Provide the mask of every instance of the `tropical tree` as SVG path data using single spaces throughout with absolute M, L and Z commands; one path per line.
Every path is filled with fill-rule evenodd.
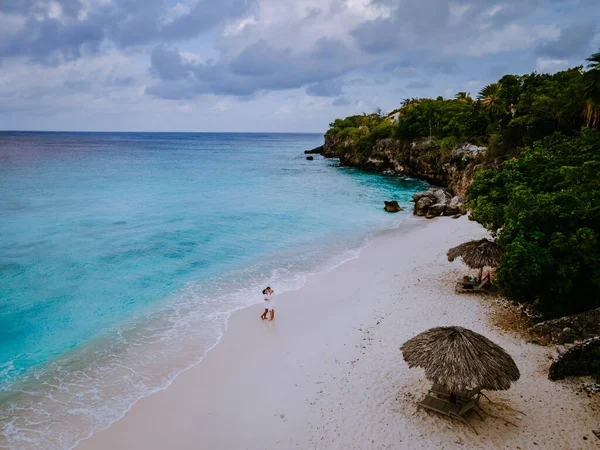
M 586 86 L 585 87 L 586 103 L 585 114 L 586 122 L 588 127 L 595 127 L 600 124 L 600 52 L 598 52 L 589 57 L 587 60 L 589 62 L 587 71 L 584 76 Z
M 459 92 L 455 95 L 455 99 L 462 102 L 468 103 L 472 103 L 473 102 L 473 98 L 472 100 L 470 93 L 462 91 L 460 92 Z
M 493 83 L 486 86 L 479 92 L 478 97 L 484 109 L 487 110 L 492 121 L 496 119 L 507 112 L 507 108 L 504 100 L 501 95 L 502 87 L 502 83 Z

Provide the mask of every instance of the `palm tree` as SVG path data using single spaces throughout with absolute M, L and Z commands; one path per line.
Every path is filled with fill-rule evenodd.
M 471 98 L 470 93 L 461 91 L 462 92 L 458 92 L 455 96 L 455 99 L 466 103 L 472 103 L 473 99 Z
M 492 121 L 499 116 L 506 113 L 507 109 L 504 100 L 501 96 L 502 83 L 493 83 L 486 86 L 479 92 L 478 97 L 482 105 L 489 113 Z
M 585 73 L 584 78 L 586 82 L 586 88 L 585 92 L 586 98 L 586 107 L 585 112 L 586 122 L 588 127 L 595 127 L 600 124 L 600 52 L 598 52 L 589 57 L 587 60 L 589 62 L 588 67 L 589 70 Z

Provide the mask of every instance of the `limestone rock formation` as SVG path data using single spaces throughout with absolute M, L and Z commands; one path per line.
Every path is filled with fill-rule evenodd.
M 323 146 L 306 152 L 319 153 L 328 158 L 339 158 L 343 165 L 369 170 L 374 170 L 388 174 L 402 175 L 419 178 L 437 185 L 446 186 L 452 191 L 460 195 L 464 195 L 473 178 L 474 173 L 479 169 L 485 167 L 482 156 L 486 152 L 486 148 L 467 143 L 459 145 L 447 152 L 442 150 L 436 141 L 428 139 L 410 142 L 389 138 L 377 140 L 372 147 L 366 151 L 356 146 L 354 141 L 349 137 L 342 138 L 328 132 L 325 136 L 325 142 Z
M 464 214 L 464 198 L 457 196 L 453 196 L 448 190 L 441 188 L 432 188 L 428 190 L 414 195 L 411 200 L 415 203 L 414 212 L 415 215 L 431 218 L 439 216 L 454 216 L 458 214 Z

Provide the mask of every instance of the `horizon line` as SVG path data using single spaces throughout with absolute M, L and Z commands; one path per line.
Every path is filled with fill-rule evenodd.
M 9 133 L 13 132 L 20 133 L 143 133 L 162 134 L 173 133 L 206 134 L 325 134 L 321 131 L 276 131 L 278 132 L 270 131 L 141 131 L 137 130 L 123 131 L 115 131 L 103 130 L 99 131 L 85 130 L 46 130 L 16 129 L 5 129 L 7 130 L 0 129 L 0 133 Z

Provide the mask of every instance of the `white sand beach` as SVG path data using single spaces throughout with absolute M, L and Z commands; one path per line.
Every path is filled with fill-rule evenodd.
M 493 299 L 454 293 L 454 280 L 467 269 L 459 262 L 449 263 L 444 255 L 447 249 L 467 240 L 486 236 L 485 230 L 465 217 L 455 220 L 444 218 L 430 220 L 411 218 L 401 228 L 381 233 L 356 259 L 346 262 L 332 271 L 311 276 L 302 289 L 278 295 L 275 321 L 261 322 L 262 307 L 258 305 L 234 313 L 222 341 L 198 365 L 182 373 L 169 388 L 139 401 L 121 420 L 79 444 L 80 450 L 161 449 L 579 449 L 598 448 L 600 442 L 591 431 L 600 427 L 600 417 L 587 395 L 574 389 L 575 382 L 551 382 L 546 377 L 553 349 L 526 343 L 518 334 L 504 331 L 492 324 Z M 509 391 L 487 393 L 493 403 L 482 400 L 483 409 L 489 414 L 483 422 L 475 416 L 469 418 L 478 435 L 462 423 L 417 409 L 416 403 L 430 386 L 421 370 L 408 368 L 398 347 L 406 340 L 430 327 L 447 325 L 459 325 L 478 331 L 506 349 L 516 361 L 522 377 Z

